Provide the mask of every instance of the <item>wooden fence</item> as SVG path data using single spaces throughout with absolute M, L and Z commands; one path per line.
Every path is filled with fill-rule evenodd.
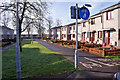
M 96 48 L 90 48 L 82 46 L 81 45 L 81 49 L 82 49 L 87 52 L 89 52 L 93 54 L 99 55 L 100 56 L 104 56 L 102 57 L 107 56 L 120 54 L 120 49 L 110 50 L 111 49 L 107 50 L 100 50 Z

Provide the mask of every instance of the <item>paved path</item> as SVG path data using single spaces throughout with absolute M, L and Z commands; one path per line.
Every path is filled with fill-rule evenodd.
M 5 47 L 2 47 L 2 49 L 0 49 L 0 52 L 2 52 L 16 45 L 16 43 L 12 43 L 14 44 L 11 44 Z M 23 42 L 25 40 L 20 41 Z
M 5 47 L 2 47 L 2 51 L 0 51 L 1 52 L 2 52 L 16 45 L 16 43 L 12 43 L 14 44 L 11 44 Z
M 120 62 L 120 60 L 116 60 L 108 58 L 102 57 L 100 57 L 96 55 L 88 53 L 89 52 L 78 51 L 79 61 L 79 67 L 83 69 L 85 71 L 81 72 L 78 72 L 73 74 L 68 77 L 72 78 L 70 77 L 82 78 L 91 77 L 89 78 L 94 77 L 92 78 L 97 77 L 105 77 L 109 78 L 113 77 L 113 74 L 117 72 L 120 72 L 120 66 L 119 68 Z M 53 51 L 59 52 L 63 54 L 59 54 L 64 57 L 68 60 L 74 64 L 74 54 L 75 50 L 70 48 L 63 47 L 56 44 L 50 43 L 36 39 L 36 41 L 37 41 L 44 46 L 49 49 Z M 82 76 L 79 75 L 83 74 L 82 75 Z

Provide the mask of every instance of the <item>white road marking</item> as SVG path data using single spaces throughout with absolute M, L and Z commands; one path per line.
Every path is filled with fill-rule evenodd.
M 99 58 L 97 59 L 100 61 L 106 61 L 104 62 L 109 61 L 113 61 L 110 59 L 105 59 L 101 58 L 103 59 Z
M 108 64 L 95 60 L 85 57 L 84 56 L 85 59 L 98 63 L 108 66 L 115 66 L 113 65 Z
M 81 63 L 84 67 L 89 68 L 94 68 L 89 64 L 85 64 L 87 63 L 80 62 L 80 65 Z
M 99 67 L 103 67 L 101 65 L 93 62 L 84 62 L 86 63 L 80 62 L 80 65 L 81 63 L 84 67 L 88 68 Z

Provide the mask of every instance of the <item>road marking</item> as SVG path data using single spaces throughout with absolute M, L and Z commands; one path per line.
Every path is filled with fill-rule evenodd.
M 102 67 L 102 65 L 92 62 L 88 62 L 82 63 L 84 62 L 78 62 L 81 64 L 85 67 L 88 68 L 98 67 Z
M 98 63 L 108 66 L 115 66 L 113 65 L 112 65 L 105 63 L 95 60 L 85 57 L 84 56 L 85 59 Z
M 89 64 L 85 64 L 87 63 L 80 62 L 80 65 L 81 63 L 84 67 L 89 68 L 94 68 Z

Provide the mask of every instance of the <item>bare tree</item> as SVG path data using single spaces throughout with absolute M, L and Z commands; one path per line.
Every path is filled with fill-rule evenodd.
M 48 37 L 51 38 L 51 29 L 53 22 L 53 20 L 51 16 L 50 16 L 47 18 L 48 24 L 47 24 L 49 28 L 49 33 Z
M 24 2 L 19 2 L 19 33 L 20 41 L 19 39 L 20 43 L 19 41 L 20 49 L 20 51 L 22 51 L 21 40 L 21 33 L 25 31 L 29 26 L 29 25 L 30 24 L 34 22 L 38 22 L 36 21 L 38 20 L 43 20 L 45 18 L 44 15 L 44 14 L 48 13 L 46 12 L 47 10 L 47 3 L 46 2 L 42 2 L 42 0 L 40 0 L 37 2 L 31 2 L 31 3 L 26 0 L 22 1 Z M 13 17 L 12 19 L 14 23 L 15 26 L 16 24 L 16 6 L 15 2 L 10 2 L 12 3 L 7 3 L 7 5 L 6 6 L 2 5 L 0 5 L 0 9 L 2 9 L 2 12 L 7 11 L 11 13 L 12 13 Z M 24 26 L 24 29 L 23 27 L 22 29 L 23 26 L 22 26 L 26 18 L 27 19 L 33 20 L 33 22 L 30 23 L 28 23 L 28 25 Z M 31 15 L 28 14 L 32 13 L 33 15 L 34 16 L 36 16 L 33 18 L 31 18 Z M 36 18 L 38 17 L 39 15 L 39 18 Z
M 60 19 L 56 19 L 56 26 L 61 26 L 62 22 Z

